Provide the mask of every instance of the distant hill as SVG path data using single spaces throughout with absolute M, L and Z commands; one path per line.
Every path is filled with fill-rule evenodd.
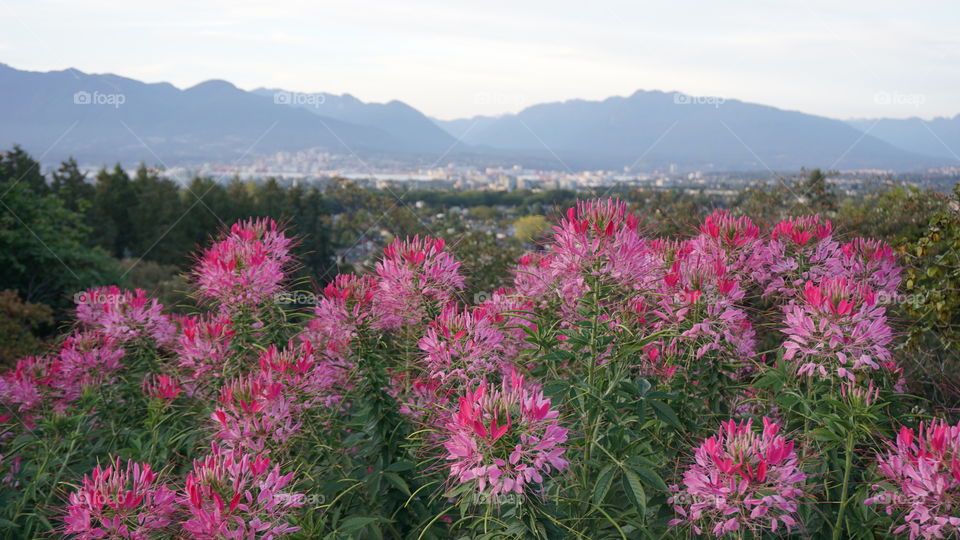
M 536 105 L 517 113 L 494 118 L 479 117 L 475 126 L 467 131 L 473 120 L 436 121 L 453 135 L 462 135 L 467 143 L 544 157 L 555 156 L 572 168 L 664 167 L 672 163 L 687 168 L 724 170 L 793 169 L 803 166 L 846 169 L 857 168 L 885 168 L 902 170 L 923 167 L 942 160 L 901 149 L 837 120 L 734 100 L 695 98 L 681 94 L 652 91 L 639 91 L 628 97 L 613 97 L 600 101 L 577 100 Z
M 150 84 L 114 75 L 94 75 L 72 70 L 41 73 L 22 71 L 0 64 L 0 148 L 8 148 L 17 142 L 46 161 L 76 156 L 84 162 L 142 161 L 169 164 L 217 160 L 232 161 L 244 155 L 319 147 L 340 153 L 357 152 L 413 153 L 432 150 L 439 146 L 438 137 L 421 148 L 416 140 L 390 133 L 373 125 L 361 125 L 275 103 L 273 98 L 242 90 L 225 81 L 208 81 L 184 90 L 165 83 Z M 454 139 L 441 132 L 443 141 Z
M 394 100 L 387 103 L 365 103 L 348 94 L 338 95 L 324 93 L 306 94 L 277 89 L 257 88 L 253 93 L 268 97 L 275 102 L 290 102 L 291 106 L 323 116 L 358 125 L 373 127 L 379 129 L 413 148 L 423 151 L 436 151 L 443 152 L 456 143 L 456 139 L 418 110 L 402 102 Z
M 919 118 L 897 119 L 863 119 L 847 120 L 848 124 L 877 138 L 903 149 L 914 152 L 948 159 L 955 165 L 960 159 L 960 114 L 951 118 L 938 117 L 932 120 L 924 120 Z
M 733 100 L 717 100 L 656 91 L 639 91 L 628 97 L 613 97 L 600 101 L 576 100 L 535 105 L 516 114 L 445 121 L 432 120 L 404 102 L 365 103 L 348 94 L 301 94 L 275 89 L 242 90 L 225 81 L 211 80 L 183 90 L 166 83 L 149 84 L 111 74 L 88 74 L 72 69 L 42 73 L 18 70 L 0 63 L 0 150 L 19 143 L 46 164 L 74 156 L 86 164 L 142 161 L 172 166 L 197 162 L 232 162 L 245 156 L 311 148 L 426 164 L 440 158 L 479 165 L 520 164 L 540 168 L 651 170 L 675 164 L 683 170 L 794 170 L 802 166 L 845 169 L 866 168 L 909 170 L 956 162 L 938 141 L 923 137 L 930 132 L 920 122 L 883 120 L 865 135 L 863 121 L 842 121 Z M 960 148 L 960 119 L 937 119 L 927 124 L 952 148 Z

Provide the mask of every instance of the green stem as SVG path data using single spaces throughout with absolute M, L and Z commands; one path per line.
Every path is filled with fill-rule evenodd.
M 841 492 L 840 504 L 836 521 L 833 530 L 832 540 L 839 540 L 842 523 L 848 500 L 848 493 L 850 473 L 852 468 L 852 460 L 854 440 L 852 431 L 847 438 L 845 450 L 844 474 Z

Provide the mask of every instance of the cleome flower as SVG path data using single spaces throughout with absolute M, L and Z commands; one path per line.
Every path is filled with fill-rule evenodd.
M 334 362 L 346 362 L 349 358 L 351 345 L 357 337 L 359 329 L 372 323 L 373 319 L 373 302 L 377 292 L 378 283 L 372 276 L 348 274 L 340 274 L 324 288 L 323 295 L 318 301 L 314 311 L 315 317 L 310 320 L 300 339 L 312 343 L 318 355 L 325 357 Z
M 291 510 L 303 506 L 303 494 L 283 491 L 293 479 L 293 473 L 281 475 L 279 465 L 272 465 L 268 456 L 223 449 L 212 443 L 210 455 L 194 461 L 193 469 L 187 476 L 181 502 L 189 516 L 182 524 L 182 528 L 192 539 L 211 540 L 223 538 L 255 538 L 269 540 L 297 531 L 299 527 L 292 526 L 285 520 Z
M 808 280 L 804 288 L 801 299 L 786 306 L 785 327 L 781 331 L 787 335 L 784 358 L 798 363 L 797 374 L 825 377 L 837 376 L 853 381 L 857 381 L 857 374 L 885 370 L 897 371 L 887 346 L 893 337 L 883 307 L 877 306 L 874 292 L 868 287 L 855 284 L 843 278 L 824 278 L 816 284 Z
M 255 307 L 281 291 L 285 273 L 293 261 L 290 251 L 292 240 L 286 237 L 276 222 L 268 218 L 252 218 L 235 224 L 220 240 L 202 252 L 193 271 L 196 286 L 201 296 L 215 301 L 222 311 L 235 312 L 242 309 Z
M 764 417 L 762 433 L 753 432 L 751 419 L 737 424 L 733 419 L 723 423 L 717 434 L 706 439 L 695 452 L 695 462 L 684 472 L 682 486 L 671 486 L 672 496 L 669 500 L 680 517 L 669 522 L 673 526 L 688 522 L 695 533 L 701 534 L 708 529 L 717 537 L 736 531 L 748 530 L 758 536 L 767 530 L 777 532 L 781 524 L 789 530 L 797 524 L 798 499 L 803 495 L 801 488 L 806 477 L 798 466 L 793 443 L 779 434 L 779 425 Z
M 97 466 L 91 474 L 84 476 L 81 487 L 69 495 L 69 503 L 65 510 L 63 532 L 81 540 L 108 538 L 118 538 L 139 540 L 169 535 L 174 515 L 178 508 L 175 492 L 158 481 L 149 464 L 128 461 L 125 468 L 117 458 L 105 467 Z
M 376 265 L 376 275 L 378 280 L 379 290 L 373 299 L 373 310 L 377 326 L 390 330 L 420 323 L 431 314 L 435 315 L 453 299 L 454 293 L 464 288 L 464 279 L 460 272 L 460 265 L 449 252 L 445 251 L 445 242 L 441 239 L 415 236 L 402 240 L 397 239 L 384 250 L 384 257 Z
M 144 378 L 143 387 L 144 393 L 168 405 L 174 401 L 182 391 L 182 387 L 177 379 L 167 374 L 154 374 Z
M 504 335 L 494 324 L 492 316 L 484 307 L 461 311 L 454 303 L 445 307 L 437 318 L 429 324 L 424 335 L 419 342 L 419 348 L 424 352 L 423 365 L 429 377 L 438 379 L 444 383 L 450 380 L 456 380 L 466 385 L 475 385 L 490 376 L 498 376 L 506 368 L 502 356 Z
M 148 298 L 144 290 L 138 289 L 133 291 L 123 290 L 115 286 L 108 286 L 89 289 L 76 295 L 75 300 L 77 304 L 76 314 L 78 322 L 87 327 L 98 331 L 122 344 L 144 338 L 151 339 L 158 345 L 165 346 L 172 344 L 177 329 L 166 314 L 162 313 L 163 307 L 156 299 Z
M 18 361 L 15 368 L 0 376 L 0 402 L 12 410 L 28 413 L 44 408 L 51 408 L 57 412 L 64 412 L 85 390 L 112 383 L 116 373 L 122 366 L 121 360 L 125 353 L 112 339 L 99 333 L 90 331 L 84 332 L 77 331 L 65 340 L 58 354 L 40 357 L 27 357 Z
M 235 332 L 232 330 L 230 318 L 224 314 L 208 314 L 200 316 L 187 316 L 180 319 L 181 329 L 174 348 L 180 367 L 185 373 L 185 378 L 196 385 L 210 379 L 220 378 L 227 359 Z
M 558 411 L 551 409 L 551 400 L 544 398 L 539 386 L 525 384 L 523 377 L 514 372 L 504 380 L 499 389 L 484 382 L 460 398 L 458 411 L 452 414 L 444 429 L 444 445 L 448 453 L 445 459 L 450 462 L 449 477 L 461 484 L 473 483 L 478 495 L 525 494 L 542 484 L 552 471 L 562 471 L 569 465 L 563 457 L 568 430 L 560 426 Z
M 917 432 L 902 425 L 895 442 L 889 442 L 889 448 L 884 454 L 878 455 L 878 470 L 884 480 L 878 485 L 874 486 L 875 494 L 864 501 L 868 505 L 877 504 L 884 507 L 888 515 L 899 514 L 899 525 L 892 531 L 899 536 L 907 532 L 911 540 L 917 538 L 931 539 L 954 538 L 960 535 L 960 424 L 952 427 L 943 420 L 935 420 L 927 424 L 921 423 Z
M 240 376 L 231 380 L 221 388 L 217 407 L 211 415 L 216 431 L 216 437 L 228 448 L 261 452 L 285 443 L 300 427 L 297 417 L 297 405 L 286 393 L 286 389 L 283 384 L 262 371 Z
M 828 268 L 839 255 L 840 251 L 838 244 L 832 237 L 832 223 L 828 220 L 821 221 L 819 215 L 790 218 L 777 224 L 772 231 L 763 257 L 766 262 L 765 267 L 754 274 L 765 284 L 764 295 L 793 298 L 808 280 L 817 280 L 828 274 Z

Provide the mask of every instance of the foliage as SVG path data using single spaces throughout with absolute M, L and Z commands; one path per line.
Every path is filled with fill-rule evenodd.
M 21 357 L 40 353 L 45 345 L 35 335 L 42 333 L 43 329 L 52 325 L 54 321 L 52 308 L 43 304 L 24 302 L 20 299 L 16 291 L 10 290 L 0 291 L 0 345 L 0 365 L 8 367 Z

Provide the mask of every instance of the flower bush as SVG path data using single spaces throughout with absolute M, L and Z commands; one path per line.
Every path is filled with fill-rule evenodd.
M 144 292 L 103 286 L 77 294 L 77 320 L 46 354 L 22 358 L 0 380 L 0 535 L 150 538 L 382 538 L 515 537 L 519 538 L 754 537 L 946 537 L 957 534 L 958 432 L 905 392 L 896 334 L 881 299 L 897 295 L 901 270 L 890 247 L 869 239 L 844 240 L 827 219 L 804 215 L 768 225 L 719 209 L 685 237 L 649 238 L 628 203 L 611 199 L 581 202 L 558 215 L 552 234 L 519 260 L 501 286 L 472 306 L 461 297 L 468 280 L 444 239 L 425 236 L 394 239 L 368 271 L 336 276 L 314 295 L 291 278 L 293 239 L 272 219 L 246 219 L 223 231 L 198 255 L 189 280 L 198 307 L 192 314 L 172 315 Z M 906 427 L 885 451 L 876 444 L 903 423 L 921 426 L 916 434 Z M 316 299 L 309 307 L 280 300 L 292 296 Z

